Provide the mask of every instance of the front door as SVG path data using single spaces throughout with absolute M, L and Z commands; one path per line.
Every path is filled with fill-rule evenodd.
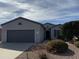
M 46 39 L 49 40 L 50 40 L 51 35 L 50 31 L 46 31 Z

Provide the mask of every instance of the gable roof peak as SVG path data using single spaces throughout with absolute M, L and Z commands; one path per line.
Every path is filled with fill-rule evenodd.
M 5 23 L 1 24 L 1 26 L 5 25 L 16 20 L 20 19 L 29 21 L 37 24 L 42 26 L 44 28 L 43 24 L 42 24 L 38 22 L 33 21 L 29 19 L 22 17 L 18 17 L 14 19 Z
M 26 19 L 28 18 L 20 17 L 18 17 L 16 18 L 14 19 Z

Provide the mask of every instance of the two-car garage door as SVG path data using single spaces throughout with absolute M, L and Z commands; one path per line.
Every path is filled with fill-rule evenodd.
M 29 42 L 27 43 L 32 42 L 33 44 L 35 37 L 35 35 L 34 30 L 8 30 L 7 33 L 7 42 Z

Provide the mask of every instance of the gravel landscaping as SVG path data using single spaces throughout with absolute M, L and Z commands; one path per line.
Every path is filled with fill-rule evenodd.
M 16 59 L 39 59 L 39 54 L 42 53 L 46 53 L 46 55 L 48 58 L 49 59 L 79 59 L 79 49 L 72 44 L 68 43 L 67 44 L 69 45 L 69 49 L 66 53 L 60 54 L 53 54 L 49 53 L 42 49 L 43 50 L 30 51 L 26 51 L 17 57 Z

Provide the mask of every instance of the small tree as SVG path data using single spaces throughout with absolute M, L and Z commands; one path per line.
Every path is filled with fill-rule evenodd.
M 65 38 L 69 40 L 73 40 L 71 39 L 75 36 L 77 36 L 78 38 L 79 34 L 79 21 L 73 21 L 65 23 L 62 27 L 62 33 L 64 37 Z

